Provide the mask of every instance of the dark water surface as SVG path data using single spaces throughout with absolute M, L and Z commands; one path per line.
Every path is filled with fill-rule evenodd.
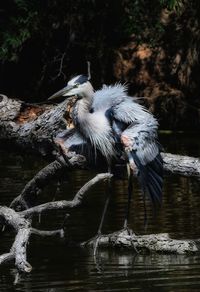
M 43 238 L 33 237 L 30 242 L 28 255 L 28 259 L 34 270 L 28 275 L 21 275 L 20 279 L 16 285 L 13 284 L 17 273 L 15 268 L 10 264 L 0 266 L 0 291 L 114 291 L 200 291 L 200 255 L 158 255 L 154 254 L 148 255 L 135 255 L 127 251 L 99 250 L 99 256 L 94 260 L 92 250 L 68 247 L 66 243 L 54 238 Z M 146 233 L 161 232 L 168 232 L 173 238 L 200 238 L 200 188 L 198 179 L 173 176 L 166 176 L 164 190 L 162 208 L 157 216 L 153 216 L 150 206 L 148 206 L 148 225 Z M 40 169 L 46 165 L 46 161 L 32 155 L 23 155 L 0 150 L 0 205 L 7 205 L 23 188 L 26 182 Z M 106 183 L 94 187 L 81 207 L 73 212 L 65 224 L 66 234 L 73 241 L 82 241 L 94 236 L 98 226 L 105 198 Z M 62 182 L 56 194 L 56 182 L 50 182 L 48 187 L 40 196 L 39 202 L 56 199 L 71 199 L 78 189 L 90 178 L 94 177 L 95 172 L 77 170 L 66 175 L 66 180 Z M 113 195 L 104 227 L 104 233 L 118 230 L 122 227 L 127 199 L 127 179 L 113 180 Z M 161 139 L 166 151 L 194 156 L 200 156 L 200 136 L 196 134 L 178 134 L 161 134 Z M 138 233 L 144 233 L 144 211 L 139 188 L 135 181 L 134 186 L 134 197 L 131 215 L 131 227 Z M 34 226 L 44 230 L 61 228 L 65 211 L 60 212 L 50 212 L 42 215 L 40 221 L 37 215 L 34 219 Z M 15 235 L 6 230 L 0 237 L 0 253 L 8 251 Z

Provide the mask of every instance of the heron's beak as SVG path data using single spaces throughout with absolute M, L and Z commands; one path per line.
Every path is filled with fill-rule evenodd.
M 69 85 L 67 86 L 55 93 L 47 99 L 50 100 L 52 100 L 58 97 L 65 96 L 68 92 L 74 88 L 73 86 Z

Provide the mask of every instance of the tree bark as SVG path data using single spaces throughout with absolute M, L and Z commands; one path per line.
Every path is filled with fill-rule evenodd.
M 134 234 L 131 230 L 122 230 L 122 231 L 111 233 L 113 234 L 103 235 L 98 238 L 93 238 L 90 240 L 81 244 L 82 247 L 88 246 L 94 248 L 98 239 L 98 246 L 106 248 L 111 247 L 116 248 L 130 249 L 136 252 L 149 252 L 168 253 L 181 254 L 194 253 L 200 250 L 200 239 L 194 240 L 179 240 L 170 238 L 167 233 L 156 234 L 144 235 L 138 235 Z
M 10 99 L 4 95 L 0 95 L 0 139 L 9 142 L 13 143 L 23 149 L 35 150 L 39 152 L 44 155 L 52 152 L 52 137 L 56 135 L 62 128 L 66 126 L 63 117 L 66 110 L 67 105 L 70 100 L 66 100 L 56 106 L 50 105 L 42 105 L 27 104 L 19 100 Z

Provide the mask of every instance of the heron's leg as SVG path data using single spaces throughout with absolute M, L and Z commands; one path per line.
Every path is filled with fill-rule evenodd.
M 111 182 L 111 178 L 109 178 L 108 181 L 107 192 L 106 190 L 107 196 L 106 201 L 104 207 L 101 218 L 97 234 L 100 235 L 101 235 L 102 228 L 104 221 L 105 217 L 108 207 L 111 197 L 112 191 Z M 111 173 L 111 165 L 108 165 L 108 172 Z
M 104 224 L 105 217 L 108 207 L 112 193 L 111 180 L 111 178 L 109 178 L 108 181 L 107 192 L 107 196 L 106 200 L 102 214 L 100 222 L 98 229 L 95 243 L 94 248 L 94 257 L 96 256 L 99 240 L 101 236 L 102 232 L 103 222 Z M 111 165 L 108 165 L 108 172 L 111 173 Z
M 97 234 L 100 235 L 101 235 L 102 227 L 104 222 L 105 216 L 107 211 L 111 196 L 112 192 L 111 181 L 110 177 L 108 180 L 107 195 L 106 201 L 104 207 L 101 218 Z
M 126 215 L 124 223 L 124 229 L 128 229 L 128 225 L 130 217 L 130 209 L 132 196 L 133 190 L 133 181 L 132 183 L 133 175 L 133 171 L 130 165 L 128 164 L 127 163 L 127 167 L 128 181 L 128 201 L 127 206 Z
M 68 152 L 64 144 L 65 140 L 61 138 L 54 138 L 54 142 L 57 147 L 60 147 L 63 153 L 63 154 L 67 155 L 67 151 Z

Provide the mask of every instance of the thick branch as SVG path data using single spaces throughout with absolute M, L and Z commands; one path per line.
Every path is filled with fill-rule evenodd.
M 27 104 L 19 100 L 8 99 L 5 95 L 0 95 L 0 139 L 10 141 L 18 146 L 23 149 L 33 149 L 38 151 L 43 154 L 52 153 L 52 142 L 51 138 L 57 134 L 65 125 L 63 118 L 69 100 L 65 100 L 65 101 L 56 106 L 48 105 L 42 105 Z
M 164 162 L 164 169 L 168 172 L 185 176 L 200 176 L 200 159 L 198 158 L 191 157 L 187 156 L 176 155 L 168 153 L 163 153 L 162 155 Z

